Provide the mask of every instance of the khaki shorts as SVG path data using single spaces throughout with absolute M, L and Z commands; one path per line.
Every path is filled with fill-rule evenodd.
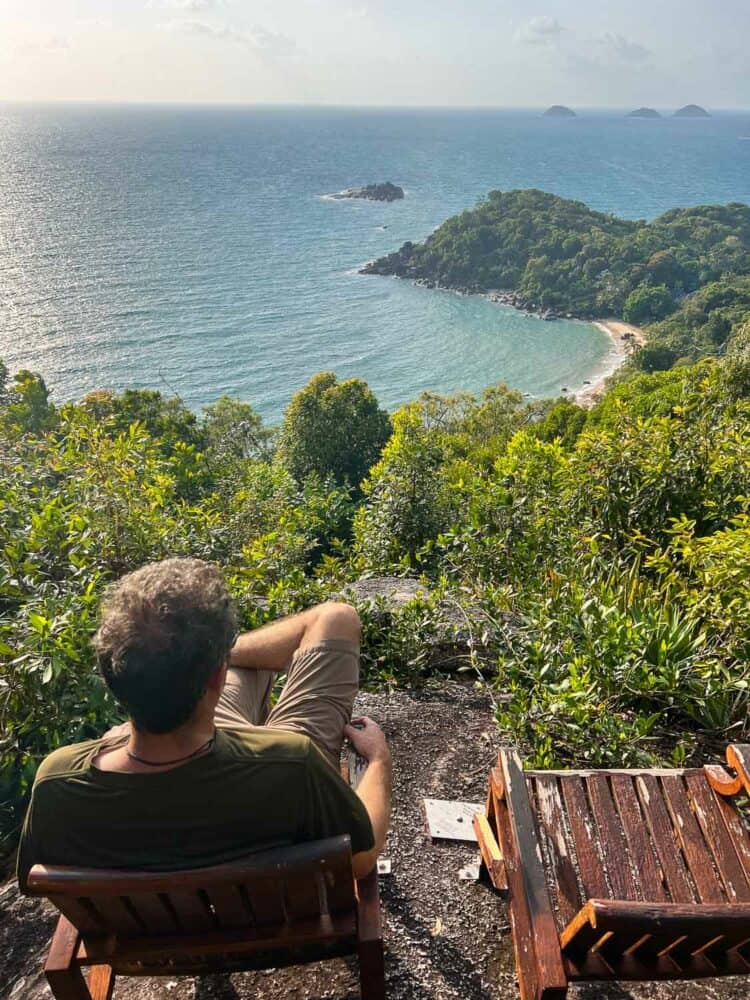
M 357 644 L 344 640 L 331 639 L 296 651 L 286 671 L 288 676 L 276 705 L 270 709 L 270 695 L 277 673 L 270 671 L 240 668 L 229 668 L 226 683 L 215 712 L 215 724 L 220 727 L 261 726 L 308 735 L 338 771 L 344 727 L 350 720 L 359 680 L 359 648 Z

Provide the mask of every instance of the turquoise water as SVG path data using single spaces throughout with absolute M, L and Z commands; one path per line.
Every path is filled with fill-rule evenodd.
M 270 419 L 276 419 L 292 393 L 322 368 L 365 378 L 389 408 L 425 390 L 479 389 L 500 379 L 536 397 L 579 386 L 612 363 L 607 337 L 589 324 L 538 320 L 487 302 L 354 273 L 360 263 L 427 235 L 439 223 L 493 188 L 538 187 L 626 216 L 650 218 L 673 206 L 750 199 L 750 114 L 724 114 L 708 120 L 636 120 L 594 111 L 573 120 L 543 119 L 533 112 L 170 107 L 0 106 L 0 354 L 12 368 L 30 367 L 43 373 L 57 399 L 76 398 L 95 387 L 151 386 L 178 393 L 195 408 L 227 392 L 249 401 Z M 406 200 L 388 205 L 325 198 L 344 187 L 388 179 L 406 188 Z

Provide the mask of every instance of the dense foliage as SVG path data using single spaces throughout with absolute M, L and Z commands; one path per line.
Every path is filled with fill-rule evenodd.
M 458 630 L 470 645 L 459 665 L 498 691 L 497 722 L 536 764 L 701 760 L 726 740 L 750 737 L 750 310 L 745 279 L 717 278 L 684 301 L 681 311 L 656 324 L 648 346 L 669 348 L 682 363 L 668 370 L 631 371 L 589 411 L 566 399 L 531 403 L 501 384 L 478 396 L 426 394 L 388 417 L 364 383 L 323 372 L 293 398 L 279 431 L 267 429 L 249 404 L 223 398 L 199 415 L 154 391 L 100 392 L 55 409 L 39 375 L 0 368 L 0 835 L 11 845 L 39 759 L 61 743 L 94 736 L 119 717 L 93 670 L 90 645 L 100 598 L 107 583 L 149 560 L 189 554 L 221 563 L 247 627 L 342 592 L 355 581 L 382 574 L 420 576 L 426 593 L 397 610 L 362 601 L 364 680 L 387 685 L 414 683 L 437 668 L 434 653 Z M 727 224 L 726 209 L 665 215 L 675 232 L 703 215 L 708 232 Z M 613 221 L 612 227 L 648 240 L 643 224 Z M 722 355 L 691 361 L 722 334 Z M 708 234 L 694 257 L 712 256 Z M 662 272 L 653 288 L 672 287 Z
M 390 420 L 387 413 L 380 409 L 373 393 L 361 379 L 350 379 L 339 383 L 333 372 L 323 372 L 314 376 L 306 387 L 295 395 L 285 414 L 278 441 L 278 461 L 300 482 L 311 473 L 332 476 L 338 484 L 358 486 L 376 460 L 390 433 Z
M 516 302 L 524 307 L 583 317 L 619 316 L 636 325 L 657 324 L 649 329 L 649 345 L 637 362 L 645 370 L 666 369 L 677 362 L 719 352 L 731 337 L 737 319 L 747 312 L 750 265 L 750 207 L 741 203 L 670 210 L 651 222 L 625 220 L 591 210 L 583 204 L 535 190 L 493 191 L 475 208 L 447 220 L 421 244 L 405 243 L 400 250 L 365 267 L 367 273 L 392 274 L 452 288 L 481 292 L 500 290 L 516 292 Z

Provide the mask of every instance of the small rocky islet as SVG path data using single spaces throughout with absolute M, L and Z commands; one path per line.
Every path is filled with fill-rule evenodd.
M 549 117 L 566 118 L 577 117 L 576 112 L 567 106 L 557 105 L 553 105 L 543 112 L 543 117 Z
M 358 188 L 349 188 L 332 196 L 337 199 L 362 199 L 383 202 L 391 202 L 405 198 L 403 188 L 388 181 L 383 183 L 374 183 Z
M 707 118 L 712 116 L 702 107 L 695 104 L 688 104 L 674 112 L 674 117 L 697 118 Z
M 626 117 L 633 118 L 657 119 L 663 116 L 655 109 L 647 107 L 641 107 L 630 112 Z
M 680 108 L 673 113 L 673 117 L 700 118 L 707 118 L 712 116 L 702 107 L 695 104 L 690 104 Z M 568 118 L 577 117 L 576 111 L 566 106 L 560 105 L 553 105 L 543 112 L 542 117 Z M 625 117 L 632 118 L 658 119 L 663 117 L 661 113 L 652 107 L 640 107 L 628 113 Z

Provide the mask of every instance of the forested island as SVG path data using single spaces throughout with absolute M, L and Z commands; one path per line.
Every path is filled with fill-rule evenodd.
M 362 273 L 393 275 L 433 286 L 473 293 L 490 293 L 521 308 L 554 315 L 588 318 L 617 315 L 638 326 L 648 325 L 648 344 L 636 354 L 635 363 L 647 371 L 668 368 L 677 363 L 724 350 L 735 332 L 747 302 L 750 271 L 750 207 L 741 203 L 670 210 L 651 222 L 627 220 L 592 210 L 583 204 L 533 189 L 507 192 L 493 191 L 475 208 L 448 219 L 421 244 L 407 242 L 397 251 L 365 266 Z

